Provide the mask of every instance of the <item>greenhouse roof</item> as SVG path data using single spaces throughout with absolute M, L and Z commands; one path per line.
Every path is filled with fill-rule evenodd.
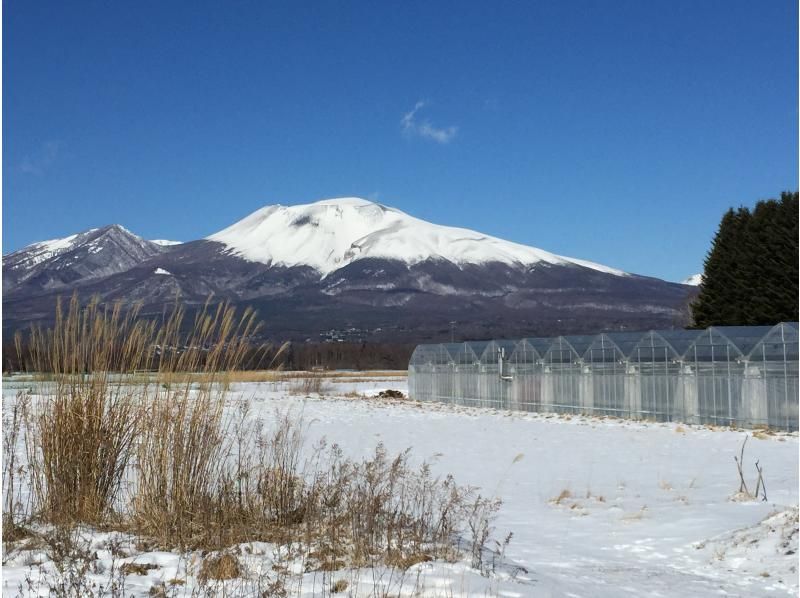
M 498 355 L 502 350 L 505 359 L 509 359 L 514 352 L 520 341 L 508 340 L 497 340 L 488 342 L 481 355 L 481 363 L 485 364 L 498 362 Z
M 518 364 L 542 361 L 553 363 L 568 363 L 582 360 L 591 361 L 629 360 L 641 362 L 670 360 L 705 361 L 732 361 L 746 359 L 763 361 L 798 360 L 798 322 L 785 322 L 772 326 L 727 326 L 713 327 L 703 330 L 671 330 L 635 332 L 611 332 L 592 335 L 574 335 L 545 338 L 504 339 L 438 344 L 418 345 L 412 356 L 410 365 L 454 363 L 467 365 L 496 363 L 501 348 L 506 359 Z

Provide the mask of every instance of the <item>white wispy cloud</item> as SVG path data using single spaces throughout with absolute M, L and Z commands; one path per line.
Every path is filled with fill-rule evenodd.
M 441 144 L 447 144 L 458 134 L 458 127 L 452 126 L 442 128 L 434 126 L 430 121 L 418 119 L 417 115 L 420 110 L 426 106 L 426 101 L 418 101 L 412 110 L 404 114 L 401 120 L 401 127 L 405 135 L 418 136 L 429 139 Z
M 19 169 L 22 173 L 40 176 L 57 160 L 61 144 L 57 141 L 45 141 L 34 154 L 24 156 L 20 164 Z

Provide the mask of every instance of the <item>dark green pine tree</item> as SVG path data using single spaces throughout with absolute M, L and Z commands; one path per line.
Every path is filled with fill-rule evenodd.
M 721 221 L 704 264 L 703 282 L 698 297 L 692 305 L 692 311 L 695 326 L 704 328 L 709 326 L 726 324 L 735 320 L 738 314 L 737 303 L 734 298 L 739 294 L 737 279 L 740 275 L 737 263 L 738 252 L 737 246 L 746 210 L 740 209 L 736 212 L 731 208 L 726 212 Z
M 797 321 L 798 315 L 798 193 L 783 192 L 779 201 L 771 200 L 758 202 L 752 213 L 745 208 L 730 210 L 724 215 L 705 262 L 703 285 L 697 298 L 691 306 L 695 325 L 701 327 L 716 325 L 758 325 L 773 324 L 783 321 Z
M 725 288 L 720 320 L 716 325 L 742 325 L 745 321 L 751 294 L 751 289 L 749 285 L 749 265 L 752 246 L 748 241 L 748 237 L 752 224 L 752 214 L 747 208 L 741 207 L 736 211 L 733 228 L 731 233 L 732 239 L 725 262 L 726 262 L 725 271 L 721 281 Z
M 775 301 L 775 286 L 771 282 L 776 266 L 771 234 L 779 237 L 780 233 L 775 229 L 776 201 L 759 201 L 754 208 L 750 225 L 744 233 L 742 242 L 746 249 L 744 272 L 747 288 L 743 296 L 739 298 L 741 314 L 741 324 L 756 325 L 768 322 L 773 316 L 772 312 Z
M 773 200 L 759 202 L 755 207 L 748 237 L 749 252 L 748 261 L 748 295 L 745 323 L 753 325 L 772 324 L 783 321 L 798 320 L 798 194 L 784 192 L 779 201 Z
M 798 321 L 798 280 L 800 273 L 798 266 L 800 259 L 798 251 L 798 227 L 800 216 L 798 209 L 798 193 L 784 192 L 777 203 L 775 221 L 780 234 L 776 236 L 773 244 L 776 267 L 773 279 L 777 287 L 776 292 L 775 318 L 773 322 Z

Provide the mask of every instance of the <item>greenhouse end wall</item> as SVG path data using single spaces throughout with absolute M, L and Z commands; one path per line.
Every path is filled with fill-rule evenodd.
M 698 424 L 770 428 L 787 431 L 798 430 L 798 323 L 784 323 L 771 327 L 713 327 L 705 330 L 604 333 L 596 335 L 420 345 L 414 351 L 409 366 L 409 392 L 411 399 L 532 412 L 599 415 L 641 420 L 668 421 Z

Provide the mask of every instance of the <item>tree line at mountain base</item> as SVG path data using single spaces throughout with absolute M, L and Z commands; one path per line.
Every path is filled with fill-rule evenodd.
M 283 346 L 275 345 L 251 349 L 243 359 L 239 369 L 246 370 L 260 370 L 278 368 L 291 371 L 334 370 L 406 370 L 416 344 L 370 343 L 366 342 L 352 343 L 288 343 Z M 29 349 L 25 343 L 18 348 L 12 343 L 3 343 L 3 372 L 17 372 L 26 371 L 26 364 L 32 363 Z

